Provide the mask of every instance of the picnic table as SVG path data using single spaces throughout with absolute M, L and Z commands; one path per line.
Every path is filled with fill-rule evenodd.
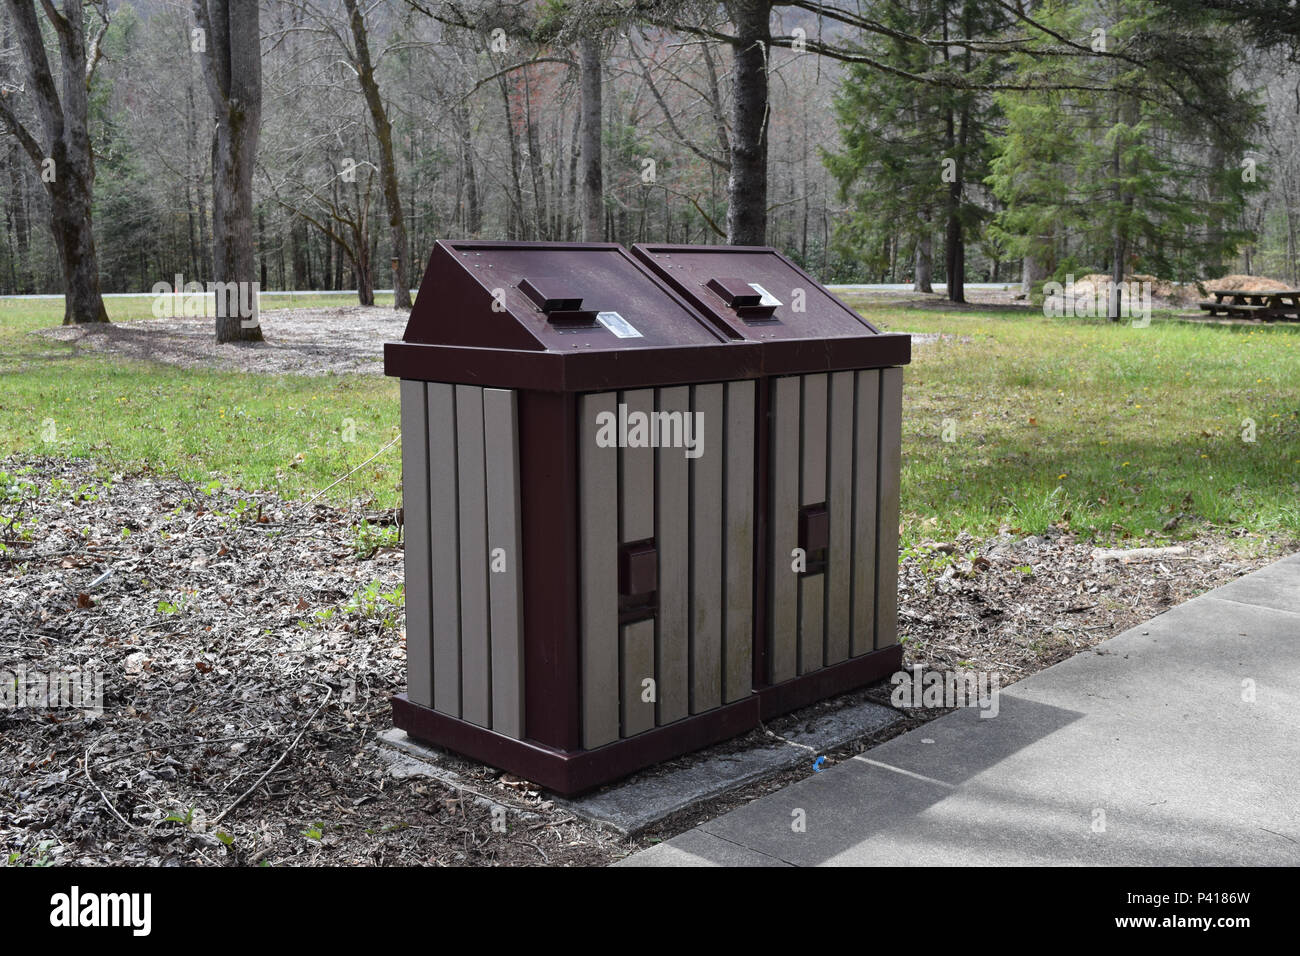
M 1224 290 L 1211 292 L 1215 300 L 1200 302 L 1198 307 L 1213 316 L 1221 313 L 1226 316 L 1258 318 L 1264 321 L 1287 320 L 1300 320 L 1300 290 L 1265 290 L 1259 291 Z

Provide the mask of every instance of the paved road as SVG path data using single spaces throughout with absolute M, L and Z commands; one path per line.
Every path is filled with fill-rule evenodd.
M 1001 693 L 999 716 L 981 719 L 975 709 L 960 710 L 622 861 L 619 865 L 1214 865 L 1241 864 L 1297 865 L 1300 853 L 1300 555 L 1294 555 L 1184 604 L 1101 645 L 1017 683 Z M 806 831 L 796 833 L 791 824 L 798 810 L 806 816 Z

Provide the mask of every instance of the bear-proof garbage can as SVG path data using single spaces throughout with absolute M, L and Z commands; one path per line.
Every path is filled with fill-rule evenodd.
M 877 679 L 899 666 L 891 603 L 880 596 L 896 572 L 898 403 L 892 377 L 909 358 L 908 336 L 881 335 L 772 250 L 745 250 L 754 262 L 700 259 L 695 272 L 659 268 L 655 246 L 632 255 L 616 244 L 437 242 L 402 341 L 385 347 L 385 372 L 401 379 L 406 573 L 408 692 L 394 698 L 394 724 L 415 737 L 501 767 L 563 793 L 578 792 L 662 760 L 744 732 L 763 718 Z M 773 299 L 803 289 L 798 308 Z

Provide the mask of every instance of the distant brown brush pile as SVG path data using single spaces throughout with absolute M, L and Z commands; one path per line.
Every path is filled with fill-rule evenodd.
M 1129 274 L 1124 277 L 1124 282 L 1150 282 L 1152 295 L 1158 307 L 1173 307 L 1192 306 L 1209 296 L 1213 291 L 1263 291 L 1289 288 L 1289 284 L 1282 280 L 1265 277 L 1235 274 L 1201 282 L 1179 283 L 1144 274 Z M 1081 291 L 1084 284 L 1089 284 L 1099 293 L 1104 296 L 1108 294 L 1111 280 L 1108 274 L 1088 274 L 1075 280 L 1075 289 Z

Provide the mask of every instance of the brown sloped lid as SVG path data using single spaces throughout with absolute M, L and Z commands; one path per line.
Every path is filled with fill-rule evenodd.
M 910 336 L 881 332 L 778 251 L 768 247 L 637 244 L 632 254 L 713 322 L 716 328 L 731 339 L 764 343 L 764 371 L 769 374 L 905 364 L 910 360 Z
M 565 352 L 592 350 L 626 350 L 716 344 L 727 339 L 665 284 L 652 278 L 620 245 L 599 243 L 536 243 L 477 241 L 439 241 L 435 245 L 403 338 L 410 343 Z
M 407 379 L 569 392 L 753 378 L 762 373 L 759 346 L 732 340 L 616 243 L 540 243 L 477 241 L 440 241 L 435 244 L 403 340 L 385 345 L 385 373 Z

